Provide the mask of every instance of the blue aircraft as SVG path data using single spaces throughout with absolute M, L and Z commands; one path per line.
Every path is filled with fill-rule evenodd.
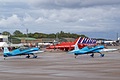
M 37 58 L 37 55 L 34 54 L 38 53 L 45 52 L 38 49 L 40 48 L 36 47 L 28 48 L 30 47 L 26 48 L 19 48 L 12 51 L 9 51 L 7 47 L 4 47 L 4 52 L 3 53 L 4 59 L 7 57 L 13 56 L 17 56 L 21 55 L 19 56 L 23 55 L 27 55 L 26 58 L 30 58 L 30 55 L 33 55 L 33 58 Z
M 92 54 L 89 56 L 94 57 L 94 53 L 99 53 L 101 57 L 104 57 L 104 54 L 100 53 L 103 52 L 115 51 L 119 49 L 104 49 L 106 48 L 102 45 L 92 46 L 87 46 L 81 49 L 79 49 L 77 43 L 75 45 L 75 49 L 69 52 L 70 53 L 71 53 L 75 55 L 75 59 L 78 55 L 88 54 Z

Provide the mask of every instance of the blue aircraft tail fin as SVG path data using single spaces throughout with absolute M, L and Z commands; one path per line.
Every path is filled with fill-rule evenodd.
M 6 47 L 4 47 L 4 54 L 7 53 L 9 53 L 10 52 L 8 48 Z
M 78 44 L 80 42 L 81 38 L 80 36 L 74 46 L 74 50 L 78 50 L 79 49 Z
M 78 45 L 75 45 L 75 49 L 73 50 L 78 50 L 79 49 Z

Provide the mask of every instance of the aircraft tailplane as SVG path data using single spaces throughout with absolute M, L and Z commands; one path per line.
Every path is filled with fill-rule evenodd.
M 4 47 L 4 54 L 7 53 L 9 53 L 10 52 L 7 47 Z

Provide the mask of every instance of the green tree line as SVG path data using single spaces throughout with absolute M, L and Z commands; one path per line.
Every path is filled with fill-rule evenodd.
M 29 37 L 38 39 L 39 38 L 74 38 L 83 37 L 87 37 L 87 36 L 73 33 L 67 33 L 62 31 L 55 33 L 48 34 L 36 32 L 34 33 L 29 33 L 25 34 L 18 30 L 15 30 L 12 35 L 11 33 L 7 31 L 4 31 L 0 34 L 5 35 L 7 35 L 11 37 Z

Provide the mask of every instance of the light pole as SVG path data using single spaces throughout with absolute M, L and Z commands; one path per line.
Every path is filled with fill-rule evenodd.
M 26 29 L 26 35 L 27 39 L 26 37 L 26 42 L 27 44 L 28 34 L 28 29 Z

